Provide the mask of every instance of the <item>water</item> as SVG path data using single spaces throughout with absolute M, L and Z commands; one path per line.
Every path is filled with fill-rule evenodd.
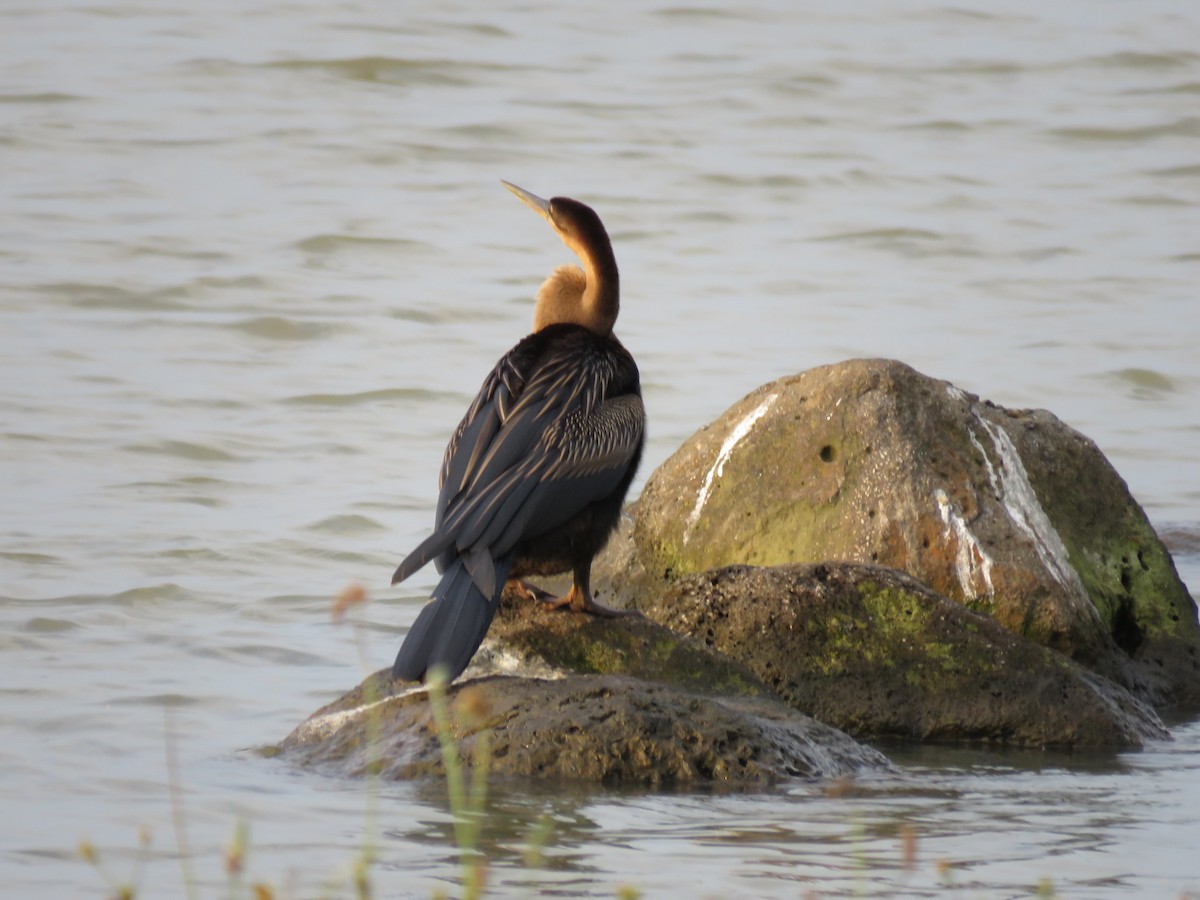
M 568 193 L 595 204 L 614 234 L 625 290 L 619 333 L 641 363 L 652 431 L 639 483 L 687 436 L 764 380 L 853 356 L 891 356 L 1008 406 L 1044 406 L 1096 440 L 1175 548 L 1184 580 L 1200 584 L 1200 245 L 1200 7 L 1182 3 L 1013 3 L 985 10 L 918 2 L 835 5 L 449 4 L 414 13 L 402 3 L 9 3 L 0 14 L 0 417 L 0 668 L 0 893 L 11 896 L 104 896 L 104 882 L 72 855 L 78 839 L 92 840 L 116 876 L 133 871 L 141 828 L 150 832 L 143 895 L 180 895 L 164 746 L 174 740 L 191 863 L 207 897 L 221 890 L 223 847 L 239 817 L 251 824 L 250 873 L 298 896 L 351 893 L 342 876 L 364 833 L 364 787 L 294 771 L 251 754 L 390 657 L 432 581 L 427 571 L 396 591 L 383 587 L 395 563 L 428 527 L 441 448 L 488 366 L 527 329 L 533 291 L 567 251 L 497 183 L 503 177 L 541 194 Z M 1168 897 L 1200 889 L 1200 726 L 1180 722 L 1173 743 L 1111 758 L 892 749 L 903 771 L 842 791 L 808 783 L 752 795 L 652 795 L 499 787 L 491 843 L 497 892 L 611 896 L 623 883 L 663 895 L 1029 894 L 1043 876 L 1069 897 Z M 388 785 L 380 798 L 377 894 L 428 896 L 456 876 L 441 785 Z M 329 623 L 329 598 L 354 578 L 372 587 L 361 652 L 353 628 Z M 517 864 L 529 828 L 548 810 L 556 822 L 544 869 Z M 901 831 L 917 833 L 917 870 L 901 867 Z

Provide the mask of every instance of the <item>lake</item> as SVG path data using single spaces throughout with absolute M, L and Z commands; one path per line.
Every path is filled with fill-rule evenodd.
M 407 3 L 58 0 L 8 4 L 0 14 L 0 486 L 0 724 L 0 896 L 106 896 L 113 891 L 75 852 L 89 840 L 115 879 L 138 877 L 142 897 L 183 895 L 170 784 L 183 807 L 187 856 L 202 897 L 225 893 L 224 850 L 239 820 L 250 828 L 246 878 L 272 883 L 280 896 L 352 896 L 348 871 L 365 833 L 376 835 L 375 895 L 430 897 L 459 877 L 443 784 L 390 784 L 372 802 L 364 785 L 297 771 L 253 753 L 391 658 L 435 579 L 431 568 L 389 589 L 392 569 L 430 528 L 444 443 L 493 362 L 528 330 L 534 291 L 570 253 L 498 181 L 593 204 L 613 237 L 625 292 L 618 333 L 641 364 L 650 438 L 633 494 L 684 439 L 764 381 L 849 357 L 889 356 L 1008 407 L 1045 407 L 1099 443 L 1147 511 L 1194 591 L 1200 569 L 1200 6 L 1180 2 L 947 5 L 911 0 L 853 3 Z M 495 894 L 615 897 L 624 885 L 650 896 L 1031 896 L 1044 878 L 1062 897 L 1175 897 L 1200 890 L 1200 722 L 1172 721 L 1174 739 L 1131 754 L 1064 754 L 941 747 L 885 747 L 900 771 L 847 784 L 796 783 L 761 792 L 642 793 L 497 783 L 486 842 Z M 371 592 L 357 628 L 330 622 L 331 598 L 355 580 Z M 528 835 L 547 814 L 554 825 L 539 868 L 521 862 Z

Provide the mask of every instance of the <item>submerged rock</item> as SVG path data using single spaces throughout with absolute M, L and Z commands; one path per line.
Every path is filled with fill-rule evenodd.
M 881 754 L 775 700 L 742 696 L 712 696 L 621 676 L 577 675 L 554 679 L 493 676 L 457 682 L 448 689 L 449 704 L 470 708 L 469 723 L 455 727 L 456 744 L 465 763 L 471 767 L 482 762 L 481 733 L 490 734 L 489 772 L 501 776 L 531 776 L 608 784 L 689 785 L 700 783 L 767 783 L 786 777 L 843 775 L 889 765 Z M 278 746 L 282 755 L 292 762 L 346 776 L 360 776 L 374 765 L 384 778 L 405 779 L 445 775 L 426 690 L 396 683 L 384 670 L 303 723 Z
M 933 741 L 988 741 L 1023 746 L 1138 747 L 1146 740 L 1169 737 L 1154 711 L 1123 689 L 1053 651 L 1018 638 L 993 621 L 943 597 L 898 570 L 866 565 L 832 563 L 765 568 L 733 566 L 683 578 L 644 606 L 645 613 L 665 625 L 694 636 L 742 662 L 795 707 L 858 738 L 896 737 Z
M 641 596 L 677 578 L 733 564 L 759 565 L 846 560 L 896 567 L 972 610 L 988 615 L 1015 634 L 1064 653 L 1158 705 L 1200 705 L 1200 633 L 1195 604 L 1176 573 L 1172 560 L 1122 480 L 1093 443 L 1045 411 L 1007 411 L 891 360 L 856 360 L 804 372 L 759 388 L 690 439 L 652 475 L 638 503 L 632 544 L 615 541 L 597 570 L 617 578 L 616 596 Z

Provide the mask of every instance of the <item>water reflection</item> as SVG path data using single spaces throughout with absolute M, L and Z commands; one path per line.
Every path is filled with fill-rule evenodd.
M 571 896 L 610 894 L 622 883 L 650 892 L 677 889 L 682 877 L 704 896 L 719 896 L 720 888 L 705 892 L 704 885 L 734 879 L 756 893 L 773 896 L 800 889 L 815 890 L 822 896 L 859 896 L 863 893 L 914 896 L 944 895 L 948 889 L 1033 893 L 1042 879 L 1077 890 L 1132 890 L 1147 879 L 1133 860 L 1119 853 L 1126 834 L 1144 820 L 1145 810 L 1175 791 L 1160 781 L 1134 806 L 1128 802 L 1130 779 L 1167 767 L 1187 780 L 1167 759 L 1174 758 L 1192 771 L 1199 770 L 1200 722 L 1184 726 L 1167 754 L 1074 753 L 896 745 L 886 747 L 903 772 L 830 783 L 801 782 L 776 790 L 659 793 L 600 790 L 501 781 L 493 786 L 483 838 L 494 886 Z M 391 847 L 426 846 L 439 866 L 455 865 L 454 836 L 443 784 L 414 785 L 406 798 L 426 808 L 409 826 L 385 832 L 385 860 Z M 553 823 L 539 867 L 528 864 L 529 840 L 544 818 Z M 1186 876 L 1178 863 L 1161 874 L 1165 881 Z

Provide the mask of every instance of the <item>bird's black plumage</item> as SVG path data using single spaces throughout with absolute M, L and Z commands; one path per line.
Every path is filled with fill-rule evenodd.
M 520 197 L 544 215 L 583 261 L 586 270 L 560 268 L 540 290 L 534 331 L 499 359 L 449 442 L 442 465 L 434 531 L 397 568 L 392 583 L 403 580 L 432 560 L 443 575 L 402 645 L 392 671 L 397 678 L 421 681 L 434 666 L 444 665 L 451 679 L 461 673 L 482 642 L 498 605 L 500 594 L 508 578 L 573 571 L 574 583 L 569 600 L 573 607 L 611 613 L 590 600 L 589 565 L 615 527 L 624 497 L 640 460 L 644 437 L 644 416 L 638 370 L 631 355 L 611 332 L 617 306 L 616 267 L 605 230 L 592 209 L 561 197 L 546 202 L 515 189 Z

